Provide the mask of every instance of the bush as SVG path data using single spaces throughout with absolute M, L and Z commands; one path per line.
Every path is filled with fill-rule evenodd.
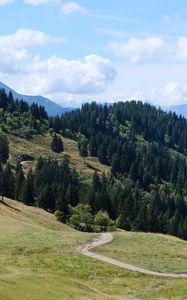
M 76 228 L 85 231 L 93 231 L 93 216 L 90 211 L 91 211 L 91 209 L 89 205 L 78 204 L 75 208 L 72 209 L 72 214 L 69 221 L 72 226 Z
M 63 218 L 63 212 L 59 210 L 57 210 L 57 212 L 56 210 L 54 214 L 57 220 L 57 221 L 62 222 Z
M 102 211 L 102 210 L 100 211 L 95 215 L 94 222 L 95 225 L 101 226 L 101 230 L 102 230 L 106 231 L 108 226 L 109 226 L 110 222 L 110 219 L 108 213 L 106 211 Z

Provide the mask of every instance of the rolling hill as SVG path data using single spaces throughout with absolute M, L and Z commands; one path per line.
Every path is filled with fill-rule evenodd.
M 0 171 L 1 193 L 5 196 L 16 199 L 28 204 L 33 204 L 52 212 L 59 211 L 63 222 L 67 222 L 72 216 L 73 224 L 78 229 L 80 224 L 85 224 L 84 220 L 95 227 L 94 219 L 101 210 L 108 214 L 107 221 L 125 230 L 167 233 L 187 239 L 187 187 L 186 183 L 187 173 L 186 165 L 187 153 L 187 122 L 183 119 L 141 102 L 120 102 L 112 105 L 84 104 L 81 108 L 65 114 L 60 117 L 48 117 L 43 108 L 36 105 L 29 106 L 26 102 L 13 100 L 1 89 L 0 98 L 0 126 L 1 130 L 0 141 L 0 160 L 5 165 Z M 65 145 L 62 151 L 51 147 L 55 140 Z M 30 162 L 23 162 L 20 166 L 18 162 L 28 160 L 21 157 L 30 156 Z M 76 210 L 81 207 L 81 214 L 78 210 L 78 223 Z M 33 172 L 28 172 L 31 166 Z M 86 214 L 83 213 L 85 204 Z M 95 230 L 93 226 L 90 230 Z
M 160 272 L 186 272 L 186 241 L 171 236 L 151 233 L 156 232 L 169 233 L 186 239 L 187 217 L 186 194 L 186 135 L 187 121 L 140 102 L 120 103 L 109 105 L 85 104 L 81 108 L 58 117 L 48 117 L 43 109 L 34 105 L 29 107 L 25 102 L 12 100 L 1 89 L 0 98 L 0 158 L 2 167 L 0 169 L 0 194 L 4 196 L 0 201 L 0 299 L 7 300 L 88 300 L 104 299 L 115 300 L 143 299 L 150 300 L 185 299 L 187 294 L 186 279 L 154 277 L 124 269 L 82 255 L 77 249 L 81 245 L 96 237 L 98 233 L 76 231 L 73 227 L 85 231 L 98 230 L 118 227 L 128 230 L 113 231 L 114 241 L 93 250 L 112 259 L 118 257 L 121 261 Z M 55 136 L 63 143 L 64 151 L 59 153 L 51 150 L 51 143 Z M 108 225 L 98 225 L 96 221 L 102 212 Z M 29 161 L 20 157 L 31 157 Z M 56 221 L 54 213 L 61 222 Z M 94 228 L 89 225 L 101 226 Z
M 173 299 L 177 300 L 184 299 L 187 294 L 186 283 L 186 279 L 180 279 L 162 278 L 149 276 L 127 271 L 82 255 L 76 250 L 79 245 L 93 238 L 96 234 L 78 232 L 61 223 L 56 221 L 53 215 L 38 208 L 27 206 L 19 202 L 5 198 L 5 204 L 0 203 L 0 299 L 7 300 L 87 300 L 97 300 L 98 298 L 102 300 L 122 300 L 137 299 L 154 300 Z M 140 261 L 143 266 L 149 263 L 153 260 L 155 266 L 166 264 L 169 269 L 178 270 L 185 262 L 185 255 L 183 258 L 183 251 L 186 246 L 185 242 L 175 238 L 161 236 L 153 234 L 137 234 L 122 232 L 117 234 L 114 243 L 98 248 L 111 256 L 115 256 L 119 250 L 121 259 L 130 258 L 136 262 Z M 137 249 L 133 249 L 133 257 L 131 257 L 131 247 L 127 245 L 122 253 L 122 245 L 128 240 L 132 246 L 136 244 L 138 240 L 141 241 L 141 247 L 148 258 L 141 261 L 142 252 Z M 151 242 L 162 247 L 163 251 L 156 256 L 151 258 L 152 254 Z M 178 257 L 178 263 L 175 259 L 176 255 L 172 249 L 177 249 Z M 164 251 L 167 251 L 167 259 L 164 255 Z M 171 242 L 173 247 L 167 247 Z M 119 239 L 123 242 L 120 244 Z
M 97 158 L 90 156 L 86 158 L 86 164 L 84 161 L 79 152 L 77 142 L 67 138 L 62 138 L 65 152 L 61 153 L 55 153 L 50 149 L 51 137 L 49 134 L 39 135 L 33 136 L 32 140 L 26 140 L 18 137 L 11 134 L 7 134 L 7 136 L 9 143 L 10 156 L 9 163 L 16 165 L 16 163 L 21 156 L 25 154 L 32 156 L 36 160 L 32 161 L 25 161 L 23 164 L 23 170 L 28 171 L 32 167 L 34 171 L 37 159 L 41 156 L 47 158 L 52 158 L 58 160 L 59 163 L 62 163 L 65 154 L 69 155 L 72 167 L 75 168 L 78 173 L 83 175 L 87 178 L 91 178 L 95 170 L 100 174 L 102 174 L 102 172 L 109 173 L 111 168 L 100 163 Z

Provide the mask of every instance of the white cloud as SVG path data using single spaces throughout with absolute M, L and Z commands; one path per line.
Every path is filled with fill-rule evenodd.
M 184 104 L 186 103 L 187 105 L 187 85 L 183 85 L 180 83 L 176 81 L 169 81 L 164 85 L 162 85 L 161 81 L 160 83 L 155 89 L 154 84 L 149 85 L 149 87 L 142 87 L 142 89 L 137 89 L 141 87 L 135 87 L 131 89 L 121 89 L 123 90 L 118 89 L 116 92 L 112 91 L 108 92 L 108 96 L 102 97 L 101 102 L 103 102 L 105 98 L 106 100 L 107 98 L 107 102 L 111 102 L 131 100 L 140 100 L 144 102 L 148 102 L 158 106 L 164 107 L 165 108 L 174 105 Z
M 14 79 L 18 81 L 22 91 L 34 94 L 57 94 L 63 92 L 67 94 L 77 95 L 96 94 L 104 91 L 108 83 L 112 83 L 116 76 L 116 71 L 110 60 L 97 55 L 89 55 L 80 60 L 68 60 L 58 56 L 53 55 L 47 59 L 43 59 L 39 56 L 33 56 L 29 49 L 36 46 L 46 45 L 51 42 L 56 42 L 60 41 L 51 37 L 42 32 L 28 29 L 19 29 L 13 34 L 4 36 L 0 36 L 0 74 L 8 75 L 12 77 L 16 75 L 18 79 Z
M 64 15 L 69 15 L 73 13 L 87 14 L 88 12 L 86 8 L 82 7 L 79 3 L 75 2 L 68 2 L 64 4 L 63 3 L 61 10 L 61 14 Z
M 32 55 L 28 53 L 28 49 L 32 47 L 45 45 L 49 43 L 50 42 L 55 42 L 59 41 L 58 39 L 54 39 L 42 32 L 28 29 L 18 29 L 14 34 L 8 35 L 4 35 L 0 36 L 0 72 L 3 73 L 12 73 L 19 72 L 21 67 L 19 64 L 22 61 L 31 57 L 32 57 Z
M 157 103 L 158 103 L 163 106 L 163 105 L 167 106 L 181 104 L 187 103 L 187 85 L 181 85 L 179 82 L 175 81 L 169 81 L 171 82 L 167 82 L 164 86 L 157 90 L 153 90 L 152 93 L 152 95 L 156 95 L 157 99 Z
M 51 40 L 50 36 L 47 35 L 40 31 L 36 31 L 29 29 L 18 29 L 14 34 L 8 35 L 0 36 L 0 47 L 3 48 L 13 48 L 17 49 L 24 48 L 29 48 L 29 47 L 45 45 L 49 42 L 51 41 Z
M 54 4 L 59 3 L 59 0 L 24 0 L 25 3 L 30 5 L 37 6 L 45 4 L 49 5 L 47 4 Z
M 177 42 L 177 54 L 179 59 L 186 60 L 187 58 L 187 37 L 180 37 Z
M 148 61 L 152 61 L 159 58 L 163 58 L 166 54 L 167 52 L 167 48 L 165 43 L 163 39 L 161 38 L 155 37 L 151 37 L 149 38 L 142 39 L 134 38 L 130 38 L 127 42 L 123 43 L 114 42 L 109 44 L 108 48 L 113 52 L 118 55 L 124 57 L 129 58 L 131 62 L 136 63 L 144 62 Z
M 113 82 L 116 76 L 116 71 L 110 60 L 96 55 L 90 55 L 83 58 L 83 60 L 67 60 L 57 56 L 53 56 L 46 60 L 42 60 L 40 57 L 36 57 L 32 65 L 28 66 L 26 71 L 29 73 L 25 77 L 22 82 L 22 90 L 28 93 L 43 94 L 48 94 L 59 93 L 63 92 L 69 94 L 77 94 L 81 95 L 90 94 L 96 94 L 101 92 L 105 90 L 107 83 Z
M 13 0 L 0 0 L 0 6 L 7 5 L 7 4 L 11 4 L 15 1 Z
M 19 62 L 27 58 L 28 56 L 28 55 L 27 51 L 23 49 L 21 50 L 10 48 L 0 48 L 0 73 L 7 73 L 12 74 L 21 72 L 20 71 Z

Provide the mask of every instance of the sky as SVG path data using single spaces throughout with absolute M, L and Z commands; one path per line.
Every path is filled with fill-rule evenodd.
M 77 106 L 81 103 L 95 100 L 99 102 L 112 102 L 120 100 L 136 100 L 149 101 L 157 105 L 167 106 L 187 103 L 187 0 L 82 0 L 78 1 L 48 0 L 0 0 L 0 80 L 22 94 L 42 95 L 64 106 Z

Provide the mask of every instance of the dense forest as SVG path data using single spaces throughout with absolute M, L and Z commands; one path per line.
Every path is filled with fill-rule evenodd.
M 84 104 L 81 108 L 60 116 L 49 118 L 43 107 L 34 104 L 30 106 L 24 101 L 13 100 L 11 93 L 7 96 L 3 89 L 0 93 L 0 126 L 1 130 L 0 143 L 0 158 L 1 162 L 0 177 L 0 191 L 2 195 L 21 201 L 29 205 L 36 205 L 56 214 L 62 222 L 73 224 L 77 229 L 93 230 L 90 226 L 94 222 L 101 225 L 105 221 L 127 230 L 156 232 L 167 233 L 187 239 L 187 122 L 184 118 L 173 113 L 166 113 L 150 105 L 139 102 L 120 102 L 112 105 Z M 9 155 L 8 144 L 5 133 L 12 133 L 21 137 L 32 139 L 33 134 L 44 134 L 49 131 L 52 135 L 51 150 L 58 152 L 64 151 L 61 136 L 76 140 L 80 154 L 85 160 L 87 156 L 94 156 L 103 164 L 111 166 L 111 174 L 99 174 L 95 172 L 92 178 L 88 179 L 81 176 L 71 167 L 71 163 L 68 156 L 64 156 L 63 164 L 59 165 L 57 161 L 41 157 L 37 162 L 36 169 L 24 175 L 20 161 L 16 166 L 10 166 L 8 162 Z M 87 224 L 84 228 L 79 224 Z

